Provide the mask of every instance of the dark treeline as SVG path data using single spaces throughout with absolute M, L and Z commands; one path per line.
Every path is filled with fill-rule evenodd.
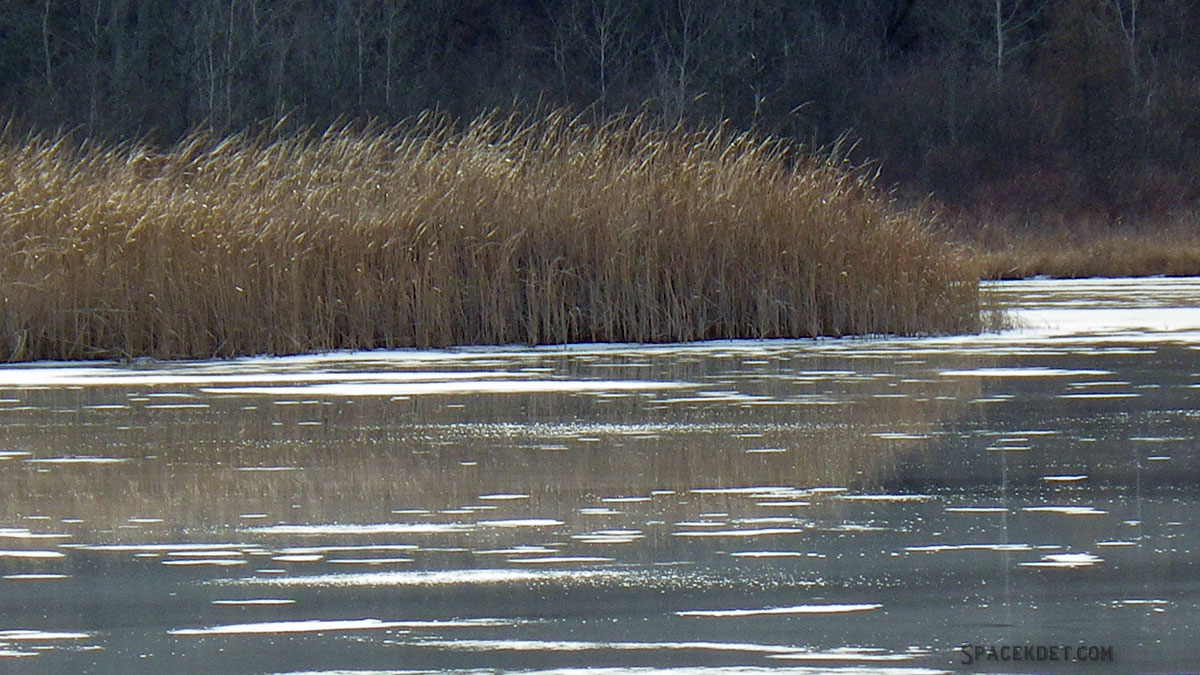
M 0 9 L 0 111 L 22 129 L 76 129 L 91 137 L 169 142 L 199 125 L 226 132 L 285 115 L 295 124 L 325 124 L 340 118 L 374 117 L 389 123 L 434 108 L 465 119 L 489 108 L 543 105 L 608 112 L 647 108 L 669 122 L 727 120 L 733 125 L 823 146 L 848 133 L 861 156 L 881 159 L 884 178 L 915 198 L 933 191 L 945 203 L 1020 216 L 1085 213 L 1113 220 L 1188 208 L 1200 194 L 1200 2 L 1186 0 L 442 0 L 7 0 Z

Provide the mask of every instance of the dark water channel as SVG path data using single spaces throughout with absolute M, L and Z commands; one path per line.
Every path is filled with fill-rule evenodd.
M 377 673 L 443 671 L 709 672 L 1127 672 L 1200 670 L 1200 520 L 1200 279 L 1138 281 L 1010 283 L 989 290 L 1019 308 L 1015 331 L 965 338 L 736 342 L 677 345 L 370 353 L 174 364 L 35 364 L 0 367 L 0 673 Z M 1078 648 L 1097 661 L 1026 661 L 1052 646 Z M 989 646 L 1012 660 L 986 661 Z

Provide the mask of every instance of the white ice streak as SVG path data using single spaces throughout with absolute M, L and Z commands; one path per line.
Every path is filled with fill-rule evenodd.
M 771 655 L 766 658 L 796 661 L 823 662 L 858 662 L 869 663 L 910 661 L 928 654 L 927 650 L 914 650 L 903 653 L 897 653 L 878 648 L 840 647 L 821 651 L 802 651 Z
M 416 382 L 494 379 L 513 379 L 527 377 L 520 373 L 497 371 L 438 371 L 320 372 L 307 371 L 281 372 L 197 373 L 166 370 L 126 370 L 109 367 L 20 367 L 0 370 L 0 387 L 21 387 L 28 386 L 49 387 L 58 386 L 71 387 L 90 386 L 123 387 L 169 385 L 194 386 L 249 384 L 271 385 L 337 383 L 405 383 Z M 170 394 L 177 397 L 185 394 Z
M 460 569 L 454 570 L 419 571 L 396 571 L 365 573 L 331 574 L 279 577 L 256 577 L 228 580 L 220 583 L 231 585 L 261 585 L 281 587 L 424 587 L 463 586 L 550 582 L 557 583 L 618 579 L 628 575 L 620 571 L 590 569 L 578 570 L 491 569 Z
M 773 615 L 839 614 L 872 611 L 880 609 L 884 606 L 878 603 L 862 603 L 858 604 L 818 604 L 746 609 L 695 610 L 677 611 L 675 615 L 683 617 L 731 618 L 752 616 Z
M 231 567 L 245 565 L 248 561 L 240 559 L 218 558 L 187 558 L 181 559 L 162 560 L 162 564 L 166 566 L 185 567 L 202 567 L 206 566 L 215 567 Z
M 30 581 L 57 580 L 69 578 L 70 575 L 54 573 L 18 573 L 14 574 L 10 574 L 0 577 L 6 580 L 21 581 Z
M 651 391 L 684 388 L 690 386 L 686 383 L 619 380 L 547 380 L 464 380 L 397 383 L 337 383 L 296 386 L 240 387 L 210 387 L 200 389 L 204 393 L 222 395 L 256 395 L 290 397 L 296 396 L 387 397 L 447 394 L 572 393 L 619 391 Z
M 0 642 L 29 641 L 47 641 L 88 639 L 92 636 L 86 633 L 78 632 L 32 630 L 33 629 L 16 629 L 14 630 L 0 630 Z
M 277 606 L 295 604 L 297 600 L 284 598 L 250 598 L 248 599 L 216 599 L 211 601 L 211 604 L 221 606 Z
M 57 551 L 39 550 L 0 550 L 0 559 L 4 558 L 23 559 L 57 559 L 66 557 L 66 554 Z
M 671 532 L 672 536 L 683 537 L 708 538 L 738 538 L 777 535 L 799 534 L 807 531 L 801 528 L 791 527 L 778 527 L 774 528 L 734 529 L 712 530 L 684 531 Z
M 593 556 L 540 556 L 542 557 L 520 558 L 509 558 L 507 562 L 519 564 L 544 564 L 548 565 L 559 564 L 591 564 L 612 562 L 614 558 Z
M 331 558 L 326 561 L 331 564 L 350 565 L 361 565 L 374 566 L 400 564 L 404 564 L 413 562 L 414 558 L 394 557 L 377 557 L 373 558 Z
M 932 500 L 936 498 L 930 495 L 918 494 L 840 494 L 835 497 L 840 500 L 851 501 L 894 502 L 916 502 Z
M 71 538 L 72 535 L 64 533 L 35 533 L 26 528 L 20 528 L 0 527 L 0 538 L 21 539 L 46 539 Z
M 488 520 L 477 521 L 477 525 L 484 527 L 511 528 L 516 528 L 529 527 L 533 528 L 552 527 L 564 525 L 563 521 L 545 518 L 526 518 L 524 519 Z
M 388 534 L 422 534 L 468 532 L 474 530 L 474 525 L 463 523 L 373 523 L 371 524 L 312 524 L 308 525 L 292 524 L 285 524 L 244 528 L 244 532 L 275 535 L 365 535 Z
M 1050 505 L 1044 506 L 1023 507 L 1021 511 L 1037 513 L 1053 513 L 1065 515 L 1103 515 L 1109 512 L 1090 506 Z
M 321 561 L 326 557 L 322 554 L 284 554 L 282 555 L 274 555 L 271 559 L 276 562 L 299 563 L 312 563 Z
M 939 371 L 939 375 L 946 377 L 981 377 L 1004 378 L 1099 376 L 1109 375 L 1113 373 L 1107 370 L 1067 369 L 1044 367 L 1005 368 L 1001 367 L 986 367 L 982 368 L 957 370 L 951 369 Z
M 1104 561 L 1101 557 L 1088 553 L 1064 553 L 1044 555 L 1040 561 L 1019 563 L 1022 567 L 1045 568 L 1066 568 L 1070 569 L 1094 566 Z
M 40 464 L 113 464 L 131 461 L 129 458 L 101 457 L 97 456 L 60 456 L 62 457 L 30 458 L 22 460 L 27 463 Z
M 192 550 L 172 551 L 167 553 L 167 556 L 175 558 L 234 558 L 244 556 L 246 551 L 236 550 L 215 549 L 211 550 Z
M 916 434 L 900 432 L 871 432 L 869 436 L 885 440 L 925 440 L 932 437 L 927 434 Z
M 413 645 L 418 646 L 461 651 L 573 652 L 596 651 L 647 651 L 680 650 L 719 651 L 771 654 L 788 653 L 796 651 L 795 647 L 749 643 L 717 642 L 704 641 L 610 642 L 574 640 L 544 640 L 528 639 L 496 640 L 461 639 L 457 640 L 423 640 Z M 623 669 L 615 672 L 627 673 L 631 672 Z M 593 670 L 603 671 L 608 670 L 601 668 Z M 556 669 L 555 673 L 566 673 Z M 593 669 L 588 669 L 587 673 L 592 673 Z
M 553 554 L 557 552 L 555 548 L 533 545 L 518 545 L 509 548 L 491 549 L 476 550 L 471 552 L 476 555 L 523 555 L 546 554 Z
M 696 488 L 689 490 L 693 494 L 734 495 L 749 495 L 761 498 L 775 494 L 789 495 L 797 492 L 796 488 L 784 486 L 752 486 L 748 487 L 726 487 L 704 488 Z
M 571 538 L 585 544 L 622 544 L 633 543 L 645 537 L 644 534 L 637 530 L 629 530 L 621 529 L 619 530 L 604 530 L 586 533 L 575 534 L 571 535 Z
M 374 618 L 343 620 L 306 620 L 229 624 L 200 628 L 180 628 L 167 631 L 171 635 L 205 636 L 210 635 L 236 635 L 334 632 L 415 628 L 476 627 L 511 625 L 511 622 L 495 619 L 474 619 L 435 621 L 384 621 Z
M 244 549 L 251 545 L 225 542 L 221 543 L 187 543 L 181 542 L 177 543 L 116 544 L 76 545 L 63 545 L 64 548 L 75 548 L 82 550 L 100 552 L 156 552 L 160 553 L 194 551 L 223 551 Z
M 337 545 L 323 546 L 289 547 L 279 549 L 277 553 L 285 555 L 303 555 L 337 553 L 356 552 L 403 551 L 411 551 L 420 548 L 414 544 L 367 544 L 363 545 Z
M 938 553 L 958 551 L 984 551 L 1007 552 L 1023 552 L 1033 550 L 1032 545 L 1021 543 L 981 543 L 977 544 L 958 544 L 936 545 L 906 546 L 903 551 L 914 553 Z
M 1161 599 L 1126 599 L 1122 600 L 1114 600 L 1112 604 L 1117 605 L 1137 606 L 1140 605 L 1165 605 L 1170 604 L 1169 601 Z

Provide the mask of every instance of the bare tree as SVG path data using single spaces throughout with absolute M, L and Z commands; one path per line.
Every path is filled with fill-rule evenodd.
M 1038 29 L 1037 22 L 1042 19 L 1047 5 L 1047 0 L 968 0 L 964 2 L 949 3 L 936 13 L 938 31 L 953 45 L 987 63 L 997 84 L 1003 81 L 1005 72 L 1014 58 L 1039 44 L 1045 37 Z
M 1011 55 L 1036 43 L 1038 36 L 1026 30 L 1032 22 L 1039 18 L 1043 9 L 1035 0 L 991 0 L 992 44 L 992 65 L 997 82 L 1002 81 L 1007 62 Z
M 610 104 L 611 90 L 615 82 L 629 66 L 635 51 L 632 26 L 633 10 L 631 4 L 616 0 L 572 0 L 556 28 L 557 69 L 564 80 L 568 77 L 573 51 L 580 51 L 582 64 L 591 75 L 583 80 L 593 92 L 593 102 L 604 108 Z
M 1139 47 L 1139 26 L 1138 22 L 1139 0 L 1109 0 L 1109 4 L 1116 26 L 1120 33 L 1125 50 L 1125 54 L 1132 85 L 1135 91 L 1141 88 L 1142 80 L 1140 72 L 1138 53 Z
M 52 94 L 54 90 L 54 83 L 52 74 L 51 59 L 50 36 L 50 22 L 51 0 L 45 0 L 43 9 L 41 29 L 43 54 L 44 60 L 44 74 L 47 91 Z
M 711 22 L 720 8 L 711 6 L 698 0 L 675 0 L 663 5 L 658 17 L 660 39 L 655 54 L 655 77 L 660 105 L 664 115 L 668 118 L 677 121 L 684 117 L 690 104 L 703 93 L 697 89 L 696 83 Z

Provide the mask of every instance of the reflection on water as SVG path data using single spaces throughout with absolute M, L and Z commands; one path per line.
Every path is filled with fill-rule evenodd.
M 351 672 L 542 670 L 588 666 L 588 673 L 615 672 L 938 672 L 959 669 L 961 645 L 1113 644 L 1119 671 L 1186 667 L 1200 612 L 1196 564 L 1200 350 L 1200 279 L 1000 283 L 991 292 L 1018 306 L 1014 332 L 963 338 L 788 341 L 342 354 L 173 364 L 31 364 L 0 367 L 0 669 L 36 672 Z M 1025 670 L 1078 669 L 1078 664 L 1037 663 Z

